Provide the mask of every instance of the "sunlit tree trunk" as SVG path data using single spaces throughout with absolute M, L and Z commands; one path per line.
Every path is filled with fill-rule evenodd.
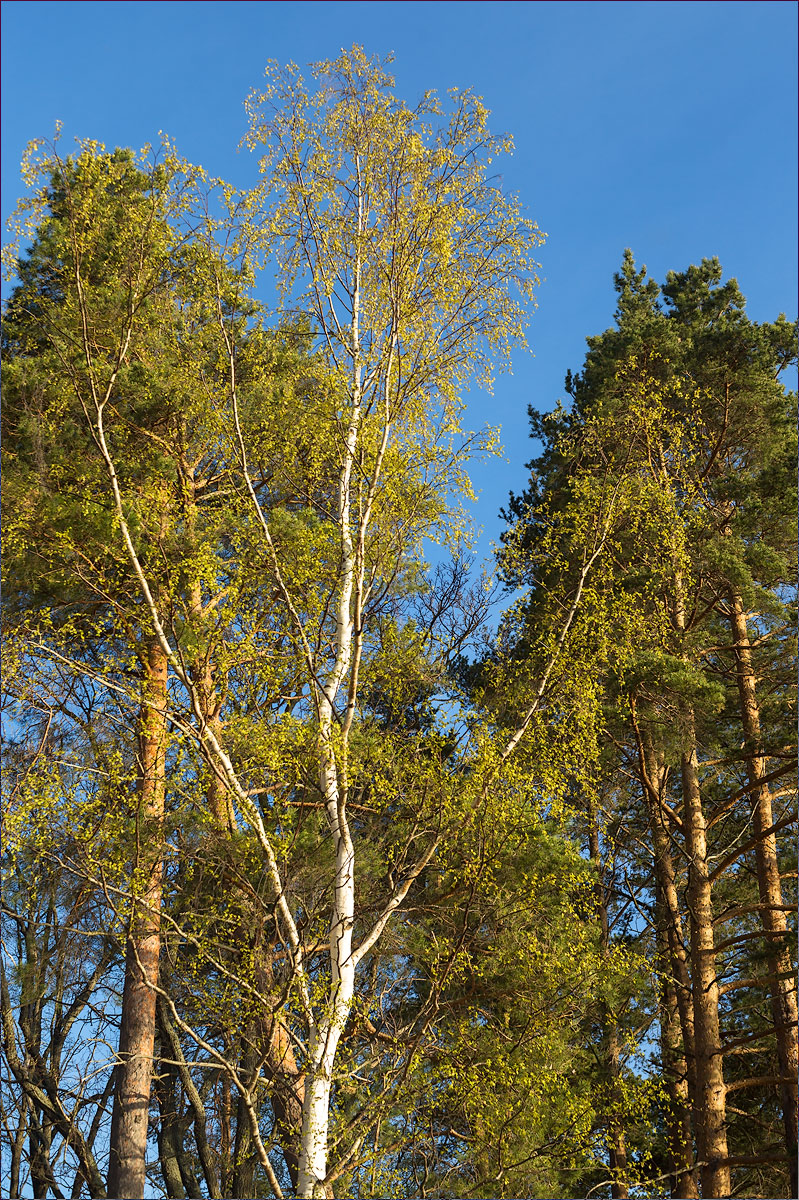
M 117 1078 L 111 1125 L 108 1194 L 120 1200 L 141 1198 L 144 1192 L 148 1120 L 155 1037 L 156 995 L 160 949 L 160 926 L 164 800 L 164 775 L 167 731 L 165 715 L 167 679 L 167 659 L 157 638 L 148 644 L 140 719 L 137 813 L 137 868 L 144 876 L 144 886 L 134 902 L 128 933 L 118 1055 Z
M 686 706 L 682 715 L 685 744 L 681 757 L 683 800 L 683 816 L 689 862 L 686 899 L 690 922 L 696 1072 L 695 1125 L 703 1198 L 730 1197 L 730 1182 L 726 1129 L 726 1091 L 723 1072 L 723 1057 L 719 1016 L 719 988 L 716 972 L 711 885 L 707 857 L 706 824 L 699 783 L 693 713 Z
M 237 1105 L 236 1118 L 236 1127 L 233 1155 L 232 1190 L 230 1194 L 234 1197 L 255 1195 L 255 1178 L 256 1158 L 252 1134 L 244 1099 L 240 1097 Z M 245 1078 L 249 1079 L 257 1062 L 258 1056 L 257 1051 L 242 1038 L 240 1043 L 242 1050 L 240 1068 Z
M 669 912 L 656 873 L 656 931 L 660 980 L 660 1027 L 661 1061 L 668 1098 L 667 1133 L 671 1170 L 670 1191 L 673 1200 L 693 1200 L 698 1196 L 693 1159 L 693 1142 L 687 1061 L 684 1048 L 684 1038 L 677 997 L 677 987 L 674 980 L 672 948 L 673 934 Z
M 671 1187 L 672 1197 L 693 1198 L 699 1196 L 694 1162 L 691 1112 L 695 1109 L 696 1085 L 696 1041 L 690 965 L 685 941 L 672 848 L 673 819 L 668 811 L 666 796 L 667 770 L 648 729 L 640 730 L 633 706 L 633 718 L 639 753 L 639 771 L 648 812 L 652 838 L 658 920 L 657 931 L 660 959 L 665 971 L 661 995 L 661 1035 L 662 1057 L 670 1103 L 669 1144 L 674 1172 Z
M 335 871 L 334 894 L 329 940 L 331 974 L 328 1000 L 312 1031 L 309 1068 L 306 1076 L 299 1165 L 298 1196 L 305 1200 L 325 1200 L 327 1190 L 324 1183 L 327 1167 L 329 1113 L 334 1066 L 338 1045 L 348 1017 L 354 993 L 355 974 L 352 941 L 355 887 L 353 847 L 343 811 L 344 801 L 339 792 L 335 761 L 332 752 L 332 711 L 323 718 L 322 735 L 323 758 L 321 782 L 335 847 Z
M 299 1070 L 288 1030 L 281 1014 L 277 1014 L 272 1022 L 269 1038 L 269 1050 L 264 1066 L 265 1074 L 272 1084 L 272 1105 L 275 1121 L 275 1135 L 281 1147 L 285 1163 L 295 1191 L 299 1180 L 299 1150 L 305 1094 L 305 1077 Z
M 640 769 L 652 836 L 656 885 L 664 919 L 670 967 L 681 1031 L 688 1093 L 692 1103 L 695 1095 L 696 1076 L 695 1061 L 695 1030 L 690 965 L 679 902 L 676 871 L 672 849 L 672 824 L 666 801 L 666 768 L 653 743 L 649 731 L 644 730 L 642 736 L 636 727 L 639 738 Z
M 683 807 L 682 816 L 688 871 L 686 903 L 689 912 L 695 1051 L 694 1125 L 700 1169 L 701 1192 L 704 1199 L 729 1197 L 731 1183 L 726 1130 L 726 1092 L 723 1069 L 723 1056 L 719 1015 L 719 984 L 717 979 L 713 919 L 711 874 L 708 862 L 707 829 L 700 788 L 694 708 L 684 699 L 680 705 L 682 744 L 680 763 Z M 679 635 L 684 635 L 686 628 L 683 577 L 678 569 L 675 573 L 674 625 Z
M 351 526 L 351 478 L 361 419 L 361 371 L 359 357 L 359 310 L 358 269 L 356 265 L 351 337 L 353 356 L 351 413 L 344 446 L 338 493 L 338 519 L 340 535 L 341 561 L 336 613 L 335 662 L 327 686 L 317 691 L 319 764 L 319 782 L 335 850 L 335 871 L 329 939 L 330 969 L 329 998 L 312 1031 L 309 1068 L 306 1078 L 297 1193 L 305 1200 L 324 1200 L 330 1099 L 336 1051 L 350 1011 L 355 985 L 355 966 L 353 956 L 353 934 L 355 899 L 355 856 L 346 813 L 346 773 L 341 780 L 340 763 L 346 763 L 346 727 L 342 735 L 337 760 L 335 699 L 351 668 L 353 645 L 353 595 L 357 582 L 355 542 Z
M 224 1197 L 229 1196 L 232 1182 L 232 1141 L 231 1134 L 232 1112 L 232 1104 L 230 1078 L 227 1074 L 223 1074 L 220 1083 L 220 1092 L 219 1115 L 221 1136 L 220 1137 L 220 1195 Z M 229 1057 L 232 1053 L 232 1047 L 226 1045 L 226 1053 Z
M 667 770 L 654 745 L 649 730 L 640 731 L 635 724 L 639 744 L 639 766 L 649 817 L 653 846 L 656 898 L 658 950 L 663 972 L 661 988 L 661 1050 L 670 1104 L 668 1134 L 673 1170 L 671 1193 L 674 1198 L 694 1198 L 699 1196 L 694 1165 L 691 1111 L 696 1092 L 695 1037 L 694 1013 L 689 964 L 680 909 L 666 802 Z
M 768 771 L 761 736 L 760 716 L 746 616 L 740 594 L 732 593 L 730 610 L 741 717 L 747 749 L 747 774 L 752 788 L 754 833 L 757 837 L 755 852 L 761 916 L 769 965 L 771 1001 L 776 1036 L 785 1143 L 791 1171 L 792 1195 L 799 1195 L 797 1176 L 797 995 L 788 937 L 787 919 L 784 909 L 775 834 L 766 832 L 774 825 L 770 787 L 763 780 Z
M 627 1162 L 626 1133 L 619 1111 L 620 1041 L 618 1023 L 612 1013 L 606 1010 L 604 1016 L 607 1043 L 606 1050 L 606 1063 L 610 1084 L 611 1114 L 609 1125 L 609 1164 L 612 1178 L 611 1191 L 612 1200 L 627 1200 L 629 1192 L 626 1180 Z M 596 813 L 592 808 L 589 814 L 589 853 L 596 874 L 595 893 L 597 909 L 600 921 L 600 934 L 603 957 L 608 961 L 610 954 L 610 927 L 606 889 L 602 874 L 603 867 L 600 850 L 599 835 Z

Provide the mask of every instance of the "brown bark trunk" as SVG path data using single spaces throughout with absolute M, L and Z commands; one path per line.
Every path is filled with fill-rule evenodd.
M 710 873 L 708 862 L 706 822 L 699 783 L 695 713 L 690 703 L 683 701 L 680 706 L 683 747 L 680 760 L 685 847 L 688 863 L 686 902 L 689 913 L 691 972 L 695 1041 L 695 1075 L 694 1122 L 702 1197 L 709 1200 L 730 1196 L 731 1176 L 727 1158 L 726 1096 L 719 1012 L 719 987 L 717 979 Z M 674 626 L 678 634 L 684 636 L 686 625 L 682 576 L 679 568 L 675 572 Z
M 686 1081 L 692 1105 L 696 1089 L 695 1048 L 695 1028 L 690 968 L 677 887 L 677 879 L 668 824 L 669 820 L 664 808 L 665 799 L 666 769 L 656 751 L 649 734 L 645 730 L 640 748 L 641 757 L 640 764 L 644 793 L 647 798 L 653 845 L 656 885 L 662 903 L 675 997 L 679 1016 L 686 1067 Z
M 269 1053 L 265 1063 L 265 1072 L 273 1084 L 272 1103 L 277 1137 L 294 1190 L 297 1186 L 299 1167 L 299 1141 L 302 1125 L 302 1115 L 305 1096 L 305 1079 L 298 1069 L 289 1034 L 281 1014 L 278 1014 L 273 1021 L 270 1036 Z
M 155 1036 L 156 995 L 151 984 L 157 982 L 160 947 L 160 925 L 166 736 L 166 707 L 167 660 L 156 639 L 149 642 L 140 720 L 137 831 L 138 849 L 136 867 L 145 875 L 145 886 L 132 911 L 128 935 L 119 1042 L 117 1080 L 111 1125 L 108 1194 L 120 1200 L 140 1200 L 144 1192 L 148 1119 Z
M 220 1200 L 218 1164 L 208 1143 L 207 1116 L 205 1106 L 186 1063 L 178 1035 L 171 1021 L 168 1006 L 159 995 L 156 1011 L 162 1057 L 172 1061 L 162 1064 L 162 1071 L 166 1068 L 174 1077 L 176 1087 L 179 1079 L 184 1100 L 188 1103 L 188 1109 L 181 1119 L 181 1134 L 174 1143 L 177 1160 L 185 1188 L 191 1197 L 199 1195 L 199 1189 L 191 1160 L 184 1150 L 184 1137 L 190 1113 L 194 1131 L 194 1141 L 197 1157 L 203 1173 L 208 1196 L 213 1200 Z M 222 1152 L 224 1155 L 224 1126 L 222 1126 Z M 161 980 L 164 976 L 164 967 L 162 961 Z
M 693 1139 L 688 1081 L 688 1069 L 684 1046 L 684 1039 L 672 966 L 670 916 L 656 876 L 657 945 L 661 979 L 660 1014 L 661 1061 L 669 1102 L 666 1122 L 671 1172 L 670 1193 L 674 1200 L 695 1200 L 698 1196 L 693 1153 Z
M 35 1104 L 32 1108 L 32 1118 L 30 1122 L 28 1139 L 29 1147 L 29 1163 L 31 1187 L 34 1200 L 44 1200 L 47 1196 L 50 1189 L 50 1177 L 49 1164 L 42 1130 L 41 1113 Z
M 270 1086 L 270 1096 L 275 1122 L 275 1137 L 280 1148 L 295 1191 L 299 1175 L 299 1150 L 305 1092 L 305 1076 L 299 1070 L 284 1013 L 279 1010 L 258 1021 L 253 1030 L 263 1062 L 263 1074 Z M 269 955 L 271 951 L 269 947 L 255 946 L 256 980 L 263 997 L 273 997 L 276 991 Z
M 671 1196 L 677 1200 L 694 1200 L 699 1196 L 694 1163 L 691 1112 L 688 1090 L 686 1062 L 682 1047 L 682 1038 L 676 998 L 676 990 L 670 982 L 664 985 L 661 1007 L 662 1054 L 670 1105 L 668 1124 L 668 1135 L 673 1177 L 670 1186 Z
M 19 1116 L 11 1154 L 9 1177 L 9 1192 L 10 1200 L 19 1200 L 19 1185 L 24 1139 L 28 1121 L 28 1110 L 30 1103 L 29 1097 L 23 1094 L 20 1100 Z
M 754 844 L 762 924 L 766 934 L 765 949 L 768 956 L 772 1014 L 774 1019 L 780 1076 L 787 1081 L 780 1084 L 785 1144 L 790 1164 L 792 1195 L 799 1195 L 797 1179 L 797 1107 L 799 1100 L 797 1089 L 797 991 L 787 934 L 786 913 L 780 909 L 783 903 L 775 834 L 761 836 L 774 824 L 770 787 L 762 780 L 768 772 L 762 744 L 759 708 L 746 617 L 740 595 L 734 593 L 731 598 L 731 619 L 742 724 L 748 753 L 747 770 L 754 803 L 753 818 L 754 831 L 759 840 Z
M 723 1073 L 723 1059 L 719 1015 L 719 987 L 717 983 L 711 888 L 707 858 L 706 825 L 699 784 L 693 712 L 685 709 L 683 716 L 686 745 L 681 757 L 683 807 L 688 863 L 687 904 L 690 916 L 692 985 L 695 1034 L 695 1067 L 696 1071 L 695 1126 L 703 1198 L 729 1197 L 731 1184 L 726 1131 L 726 1092 Z
M 619 1110 L 620 1094 L 619 1084 L 620 1068 L 620 1041 L 617 1021 L 610 1013 L 605 1012 L 605 1023 L 607 1042 L 607 1068 L 610 1085 L 610 1099 L 611 1111 L 608 1125 L 609 1143 L 609 1164 L 611 1176 L 611 1200 L 627 1200 L 629 1193 L 626 1177 L 628 1163 L 625 1131 Z M 601 873 L 602 869 L 599 841 L 599 835 L 595 812 L 591 809 L 588 815 L 589 853 L 596 872 L 595 895 L 600 922 L 602 956 L 607 960 L 610 954 L 609 921 L 605 888 Z
M 694 1012 L 689 960 L 686 949 L 667 814 L 665 810 L 666 767 L 656 750 L 649 731 L 639 732 L 636 722 L 639 751 L 639 767 L 643 790 L 647 803 L 653 847 L 658 916 L 658 938 L 662 961 L 667 965 L 661 1004 L 661 1033 L 664 1067 L 671 1104 L 669 1141 L 674 1171 L 671 1187 L 673 1197 L 695 1198 L 699 1196 L 693 1148 L 694 1143 L 692 1121 L 696 1092 L 696 1060 Z

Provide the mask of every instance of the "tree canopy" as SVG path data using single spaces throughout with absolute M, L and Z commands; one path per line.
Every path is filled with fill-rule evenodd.
M 590 339 L 581 373 L 567 376 L 568 404 L 530 417 L 540 449 L 526 487 L 509 501 L 498 572 L 518 597 L 491 633 L 495 593 L 463 554 L 471 457 L 493 451 L 497 432 L 463 427 L 469 383 L 489 386 L 524 341 L 543 235 L 494 172 L 511 139 L 490 134 L 486 107 L 470 91 L 405 105 L 384 62 L 355 47 L 310 72 L 273 65 L 247 105 L 262 181 L 245 193 L 182 160 L 169 142 L 136 154 L 86 141 L 64 156 L 58 142 L 31 146 L 2 335 L 4 370 L 5 877 L 2 958 L 3 1111 L 10 1197 L 516 1197 L 789 1195 L 796 1152 L 796 985 L 790 933 L 796 902 L 790 829 L 795 820 L 795 401 L 781 377 L 796 361 L 795 326 L 752 323 L 737 285 L 710 259 L 656 284 L 624 254 L 614 328 Z M 258 293 L 265 271 L 277 282 L 281 304 L 269 313 Z

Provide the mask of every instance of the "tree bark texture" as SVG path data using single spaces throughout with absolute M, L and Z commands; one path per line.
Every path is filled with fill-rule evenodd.
M 679 704 L 683 744 L 680 761 L 683 808 L 682 816 L 688 871 L 686 903 L 689 912 L 691 973 L 695 1044 L 695 1067 L 694 1124 L 702 1197 L 709 1200 L 730 1196 L 731 1178 L 728 1157 L 725 1086 L 719 1011 L 719 985 L 717 980 L 712 901 L 712 886 L 708 861 L 707 832 L 699 779 L 695 714 L 691 704 L 685 699 Z M 681 638 L 685 633 L 686 623 L 682 573 L 679 569 L 675 572 L 674 626 Z
M 282 1015 L 278 1012 L 272 1020 L 270 1029 L 268 1054 L 264 1066 L 265 1073 L 272 1084 L 271 1100 L 275 1122 L 275 1132 L 294 1190 L 298 1185 L 300 1140 L 305 1092 L 305 1077 L 299 1071 L 289 1033 Z
M 699 784 L 693 713 L 684 709 L 683 716 L 686 744 L 681 756 L 683 807 L 688 865 L 687 904 L 690 916 L 691 961 L 695 1043 L 696 1093 L 694 1103 L 696 1137 L 703 1199 L 729 1197 L 730 1187 L 726 1125 L 726 1092 L 723 1071 L 723 1058 L 719 1014 L 719 988 L 716 972 L 711 886 L 707 858 L 706 824 Z
M 357 519 L 358 537 L 353 539 L 351 486 L 362 417 L 362 371 L 360 337 L 361 287 L 360 237 L 364 227 L 364 199 L 360 177 L 360 162 L 356 155 L 358 178 L 357 250 L 354 264 L 350 335 L 351 373 L 350 410 L 339 475 L 337 508 L 341 556 L 336 602 L 335 661 L 324 686 L 316 689 L 318 721 L 319 783 L 335 853 L 335 873 L 329 933 L 330 975 L 328 997 L 318 1017 L 311 1021 L 310 1055 L 305 1084 L 297 1193 L 301 1200 L 326 1200 L 330 1190 L 325 1182 L 328 1166 L 328 1129 L 333 1072 L 338 1045 L 345 1028 L 355 990 L 355 961 L 352 953 L 355 903 L 355 854 L 347 816 L 347 743 L 357 689 L 357 661 L 352 675 L 356 623 L 353 608 L 359 609 L 362 581 L 358 568 L 358 550 L 369 523 L 368 507 Z M 343 684 L 347 689 L 347 713 L 341 726 L 340 745 L 336 736 L 337 716 L 334 705 Z
M 684 1038 L 673 972 L 672 942 L 669 913 L 656 877 L 657 942 L 661 981 L 660 996 L 660 1025 L 661 1061 L 669 1103 L 667 1118 L 667 1136 L 671 1169 L 670 1194 L 673 1200 L 694 1200 L 699 1196 L 694 1165 L 693 1144 L 687 1061 L 684 1048 Z
M 666 769 L 655 748 L 649 733 L 645 730 L 640 749 L 641 755 L 640 765 L 643 781 L 653 845 L 655 880 L 664 919 L 670 966 L 682 1038 L 687 1091 L 692 1104 L 696 1089 L 695 1042 L 695 1028 L 690 965 L 679 902 L 677 877 L 672 850 L 672 840 L 669 830 L 669 817 L 665 808 Z
M 137 869 L 144 874 L 145 884 L 133 907 L 128 934 L 120 1029 L 116 1087 L 111 1124 L 108 1193 L 119 1200 L 140 1200 L 144 1193 L 148 1120 L 156 1025 L 156 994 L 152 985 L 157 983 L 160 952 L 160 916 L 161 902 L 165 765 L 167 730 L 166 717 L 167 659 L 155 637 L 148 645 L 140 719 L 137 830 Z
M 736 671 L 742 724 L 747 750 L 747 771 L 753 799 L 753 828 L 759 840 L 754 844 L 761 914 L 769 965 L 769 980 L 780 1076 L 784 1079 L 780 1086 L 785 1144 L 791 1171 L 792 1196 L 799 1195 L 797 1179 L 797 1111 L 799 1103 L 797 1088 L 797 991 L 788 938 L 788 925 L 783 905 L 775 834 L 764 834 L 774 823 L 770 788 L 763 780 L 768 770 L 762 742 L 760 716 L 746 615 L 740 595 L 735 593 L 731 596 L 731 624 L 734 641 Z

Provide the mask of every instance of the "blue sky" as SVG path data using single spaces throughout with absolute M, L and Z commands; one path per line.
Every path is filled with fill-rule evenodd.
M 796 5 L 782 0 L 692 2 L 389 2 L 360 3 L 224 2 L 6 0 L 2 6 L 2 213 L 5 220 L 21 187 L 17 165 L 28 139 L 52 134 L 56 118 L 63 121 L 65 140 L 78 136 L 138 148 L 165 130 L 185 156 L 241 187 L 255 180 L 255 161 L 236 147 L 245 130 L 244 97 L 260 81 L 267 58 L 306 64 L 358 42 L 370 53 L 394 52 L 398 92 L 411 103 L 427 88 L 473 87 L 492 111 L 492 130 L 513 133 L 517 151 L 503 166 L 505 187 L 520 194 L 528 212 L 549 235 L 540 255 L 544 278 L 529 338 L 533 354 L 516 356 L 513 375 L 498 378 L 493 398 L 473 393 L 469 402 L 470 424 L 501 423 L 508 462 L 488 462 L 473 473 L 481 495 L 473 517 L 485 531 L 478 548 L 485 554 L 501 528 L 496 514 L 511 488 L 521 490 L 531 449 L 527 436 L 526 404 L 549 409 L 562 394 L 564 373 L 581 367 L 587 337 L 610 325 L 614 307 L 612 276 L 627 245 L 660 281 L 667 271 L 715 254 L 741 284 L 754 319 L 772 320 L 781 310 L 795 316 L 797 285 L 796 198 Z

